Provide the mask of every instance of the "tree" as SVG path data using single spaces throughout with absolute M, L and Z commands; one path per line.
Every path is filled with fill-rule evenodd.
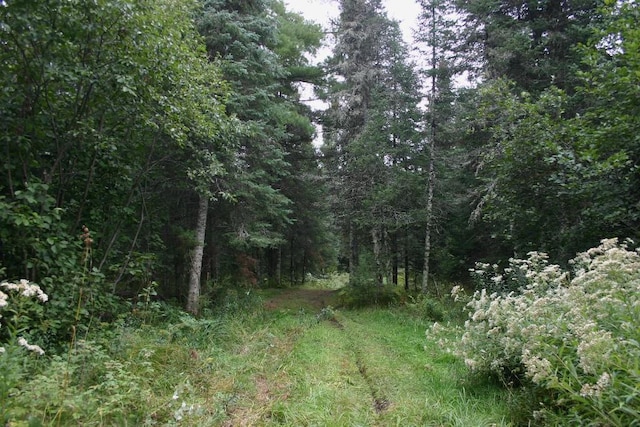
M 453 63 L 452 30 L 453 26 L 451 5 L 446 1 L 421 1 L 422 12 L 420 18 L 420 30 L 417 34 L 417 39 L 424 44 L 426 48 L 423 52 L 429 59 L 430 69 L 426 74 L 429 78 L 428 97 L 428 110 L 425 137 L 427 141 L 426 151 L 428 151 L 425 216 L 426 216 L 422 283 L 422 292 L 426 293 L 429 289 L 429 279 L 432 244 L 432 231 L 435 225 L 434 204 L 434 189 L 436 185 L 436 148 L 447 143 L 445 136 L 447 123 L 450 119 L 451 105 L 453 101 L 451 82 L 453 75 Z
M 154 262 L 165 249 L 161 236 L 162 220 L 171 203 L 157 190 L 171 180 L 174 187 L 193 188 L 185 171 L 171 168 L 178 161 L 194 162 L 200 154 L 201 143 L 214 139 L 227 120 L 223 105 L 225 89 L 216 66 L 208 62 L 191 18 L 195 4 L 170 0 L 122 2 L 61 2 L 51 1 L 4 2 L 0 8 L 1 80 L 0 103 L 6 116 L 2 123 L 3 146 L 1 186 L 4 200 L 12 207 L 11 214 L 2 217 L 0 236 L 3 242 L 2 264 L 8 277 L 23 277 L 40 282 L 53 297 L 51 309 L 63 310 L 82 284 L 84 275 L 77 275 L 79 249 L 73 242 L 81 225 L 86 224 L 92 233 L 91 259 L 87 266 L 96 281 L 103 274 L 111 281 L 110 291 L 126 295 L 135 294 L 152 280 Z M 16 212 L 28 210 L 38 214 L 46 226 L 35 233 L 29 232 L 37 246 L 19 236 L 32 227 L 31 221 L 17 221 Z M 106 289 L 96 284 L 87 291 L 86 304 L 104 297 Z
M 357 220 L 353 217 L 362 204 L 365 190 L 369 185 L 368 180 L 372 175 L 357 170 L 358 153 L 354 153 L 355 142 L 361 135 L 368 120 L 369 106 L 372 100 L 371 92 L 378 79 L 380 49 L 381 45 L 379 38 L 383 30 L 384 18 L 381 14 L 381 4 L 379 0 L 372 1 L 360 0 L 345 0 L 340 3 L 340 15 L 335 30 L 336 42 L 333 54 L 327 65 L 334 79 L 334 83 L 330 86 L 327 98 L 331 106 L 323 121 L 324 126 L 326 167 L 331 171 L 337 218 L 347 238 L 348 266 L 351 280 L 355 280 L 359 257 Z
M 459 13 L 464 17 L 466 25 L 463 42 L 460 46 L 460 52 L 466 56 L 468 65 L 475 64 L 483 79 L 508 78 L 516 82 L 519 88 L 532 92 L 538 92 L 552 85 L 569 91 L 576 83 L 575 73 L 580 62 L 579 56 L 573 48 L 579 44 L 586 42 L 589 37 L 591 23 L 599 17 L 596 13 L 598 2 L 594 0 L 583 0 L 568 2 L 557 0 L 546 1 L 528 0 L 507 1 L 503 0 L 485 0 L 480 1 L 460 0 L 456 1 Z
M 387 282 L 397 283 L 398 269 L 398 240 L 408 225 L 413 223 L 411 196 L 417 187 L 409 185 L 416 173 L 418 124 L 419 116 L 417 105 L 420 99 L 417 89 L 417 78 L 397 23 L 388 19 L 379 2 L 346 1 L 341 4 L 340 20 L 336 24 L 336 46 L 333 57 L 326 63 L 333 79 L 327 94 L 330 107 L 324 118 L 325 152 L 326 164 L 336 199 L 334 205 L 345 240 L 351 283 L 372 282 L 380 284 Z M 361 258 L 370 258 L 370 264 L 358 268 Z
M 635 83 L 627 78 L 636 65 L 633 53 L 634 33 L 624 28 L 636 12 L 636 7 L 620 5 L 618 13 L 616 7 L 604 8 L 592 17 L 593 21 L 603 23 L 590 28 L 593 34 L 586 48 L 578 48 L 584 55 L 583 64 L 574 67 L 588 70 L 576 74 L 576 85 L 568 92 L 552 86 L 538 94 L 517 91 L 515 84 L 502 81 L 488 82 L 480 92 L 481 104 L 474 114 L 485 122 L 481 125 L 491 136 L 493 142 L 484 149 L 481 174 L 486 186 L 478 207 L 493 230 L 493 234 L 503 239 L 520 255 L 532 250 L 546 250 L 555 259 L 562 261 L 570 258 L 575 252 L 587 249 L 609 235 L 632 236 L 637 235 L 636 178 L 631 171 L 637 162 L 636 123 L 634 112 L 637 108 Z
M 232 88 L 228 104 L 229 109 L 248 130 L 235 141 L 235 153 L 229 161 L 228 174 L 221 180 L 224 187 L 234 197 L 220 202 L 212 219 L 214 226 L 221 232 L 215 244 L 211 246 L 208 258 L 216 267 L 223 253 L 241 265 L 241 279 L 250 284 L 267 281 L 280 284 L 282 274 L 283 256 L 289 255 L 291 262 L 302 269 L 309 267 L 312 256 L 293 261 L 297 256 L 293 231 L 303 224 L 314 224 L 320 228 L 320 210 L 309 211 L 317 202 L 317 197 L 304 186 L 318 187 L 319 181 L 312 176 L 318 173 L 317 159 L 311 143 L 315 131 L 310 121 L 311 111 L 300 103 L 297 82 L 313 82 L 320 78 L 321 72 L 317 67 L 310 66 L 305 54 L 319 47 L 322 36 L 319 26 L 305 21 L 299 15 L 288 12 L 281 2 L 259 1 L 248 2 L 228 1 L 206 1 L 204 14 L 198 18 L 200 30 L 206 40 L 210 58 L 221 62 L 224 73 Z M 299 240 L 313 242 L 317 237 L 305 235 Z M 314 253 L 306 243 L 302 254 Z

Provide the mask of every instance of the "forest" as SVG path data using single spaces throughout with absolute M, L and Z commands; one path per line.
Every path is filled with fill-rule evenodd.
M 289 10 L 282 0 L 0 0 L 0 381 L 0 423 L 10 425 L 395 425 L 406 415 L 405 425 L 640 425 L 640 251 L 640 12 L 636 0 L 418 0 L 421 10 L 411 47 L 380 0 L 335 0 L 340 13 L 327 29 Z M 143 379 L 177 358 L 176 376 L 190 369 L 244 374 L 240 359 L 224 368 L 207 361 L 247 350 L 247 360 L 259 359 L 247 342 L 278 350 L 281 359 L 319 329 L 314 322 L 335 328 L 354 364 L 349 368 L 373 397 L 374 407 L 340 421 L 304 411 L 274 398 L 296 394 L 273 385 L 268 398 L 259 398 L 265 384 L 287 383 L 276 368 L 247 378 L 248 388 L 222 383 L 199 384 L 195 375 L 180 386 L 180 393 L 226 389 L 200 406 L 214 409 L 160 408 L 157 395 L 174 393 L 170 384 Z M 401 405 L 383 380 L 396 374 L 376 372 L 366 354 L 383 350 L 367 341 L 362 321 L 407 338 L 394 344 L 407 365 L 429 357 L 414 342 L 433 336 L 432 375 L 442 366 L 455 366 L 461 390 L 480 388 L 487 394 L 471 406 L 487 406 L 486 395 L 509 403 L 476 420 L 439 414 L 429 419 L 419 400 Z M 286 295 L 312 298 L 294 308 Z M 262 403 L 260 411 L 248 412 L 249 401 Z M 322 62 L 315 59 L 322 48 L 331 52 Z M 412 407 L 415 413 L 395 413 L 400 406 Z

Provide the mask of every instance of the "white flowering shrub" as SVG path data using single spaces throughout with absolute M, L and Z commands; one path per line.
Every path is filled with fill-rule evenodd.
M 531 253 L 528 260 L 511 260 L 509 268 L 499 274 L 474 270 L 473 274 L 482 275 L 493 284 L 511 280 L 519 284 L 519 290 L 506 293 L 477 291 L 467 305 L 469 315 L 458 351 L 471 370 L 499 375 L 505 381 L 518 380 L 526 386 L 542 389 L 540 410 L 534 415 L 546 418 L 546 423 L 559 422 L 555 417 L 562 416 L 562 422 L 591 425 L 628 426 L 640 424 L 640 254 L 613 238 L 571 260 L 572 272 L 563 271 L 559 266 L 548 264 L 545 254 Z
M 36 301 L 43 303 L 48 302 L 48 295 L 43 292 L 38 285 L 30 283 L 28 280 L 23 279 L 16 283 L 8 282 L 0 282 L 0 353 L 5 353 L 4 343 L 11 344 L 11 340 L 17 339 L 17 343 L 22 347 L 39 355 L 44 355 L 43 349 L 36 345 L 29 344 L 26 339 L 22 336 L 32 325 L 30 324 L 34 315 L 41 314 L 40 306 Z
M 14 389 L 22 378 L 25 365 L 25 357 L 29 355 L 43 355 L 44 351 L 39 345 L 30 344 L 25 336 L 33 326 L 33 319 L 41 313 L 41 303 L 48 302 L 48 296 L 38 286 L 23 279 L 16 283 L 4 281 L 0 283 L 0 424 L 4 425 L 9 423 L 9 412 L 8 399 Z

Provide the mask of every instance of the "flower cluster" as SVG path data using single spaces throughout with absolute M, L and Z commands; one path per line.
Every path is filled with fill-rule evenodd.
M 18 283 L 8 282 L 4 282 L 0 283 L 0 289 L 4 289 L 7 293 L 0 290 L 0 309 L 5 310 L 12 310 L 9 303 L 11 294 L 17 296 L 18 298 L 23 297 L 28 299 L 33 298 L 43 303 L 47 302 L 49 298 L 47 294 L 43 292 L 41 288 L 37 285 L 32 283 L 25 279 L 21 279 Z M 44 355 L 44 351 L 40 346 L 29 344 L 24 337 L 18 337 L 18 344 L 28 350 L 36 353 L 40 355 Z M 9 327 L 9 335 L 13 337 L 16 331 Z M 5 348 L 0 346 L 0 354 L 5 353 Z M 19 309 L 13 309 L 13 311 L 19 311 Z M 0 319 L 2 319 L 2 315 L 0 313 Z M 16 329 L 15 324 L 13 329 Z
M 44 351 L 40 346 L 36 345 L 29 344 L 25 338 L 24 337 L 20 337 L 19 339 L 18 337 L 18 344 L 23 347 L 30 351 L 32 351 L 38 354 L 39 355 L 44 355 Z
M 30 283 L 27 279 L 21 279 L 18 283 L 4 282 L 0 283 L 0 287 L 5 289 L 9 291 L 14 291 L 20 294 L 25 297 L 31 297 L 36 296 L 36 298 L 42 302 L 48 301 L 48 295 L 44 293 L 38 285 Z M 0 291 L 0 307 L 6 306 L 8 297 L 7 295 Z
M 640 358 L 640 330 L 637 326 L 640 322 L 640 253 L 613 239 L 607 239 L 599 246 L 579 255 L 572 261 L 573 275 L 548 262 L 545 254 L 530 253 L 527 260 L 510 260 L 510 267 L 501 272 L 479 273 L 477 267 L 472 273 L 490 283 L 507 280 L 519 283 L 518 288 L 509 292 L 489 291 L 485 288 L 475 293 L 468 305 L 469 315 L 458 351 L 459 355 L 472 370 L 515 376 L 535 387 L 552 390 L 557 394 L 557 401 L 570 402 L 589 420 L 594 420 L 605 425 L 618 425 L 610 420 L 601 418 L 607 413 L 600 408 L 614 409 L 621 405 L 619 395 L 625 394 L 623 406 L 627 414 L 638 414 L 640 398 L 640 380 L 637 370 L 637 362 Z

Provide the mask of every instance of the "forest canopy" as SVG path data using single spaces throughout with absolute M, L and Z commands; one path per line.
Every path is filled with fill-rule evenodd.
M 335 0 L 340 13 L 327 29 L 289 10 L 282 0 L 0 0 L 0 424 L 5 425 L 449 425 L 637 425 L 640 418 L 640 247 L 640 14 L 636 0 L 417 0 L 421 11 L 411 47 L 380 0 Z M 326 108 L 316 111 L 302 98 L 311 89 Z M 314 55 L 326 47 L 331 53 L 321 63 Z
M 194 313 L 214 301 L 220 288 L 299 285 L 311 274 L 348 270 L 352 286 L 399 284 L 431 291 L 430 279 L 468 280 L 467 270 L 477 261 L 501 263 L 534 250 L 544 251 L 561 264 L 607 237 L 638 239 L 640 220 L 640 121 L 638 5 L 633 1 L 507 1 L 422 0 L 414 50 L 403 39 L 398 23 L 388 16 L 380 0 L 340 0 L 338 18 L 328 30 L 288 10 L 283 2 L 267 0 L 135 0 L 65 1 L 4 0 L 0 8 L 0 139 L 0 275 L 10 280 L 26 279 L 40 284 L 63 305 L 88 279 L 94 284 L 86 315 L 108 312 L 108 301 L 133 298 L 151 285 L 165 300 L 175 300 Z M 300 100 L 300 83 L 311 84 L 328 109 L 316 112 Z M 310 58 L 324 42 L 333 48 L 327 61 L 316 65 Z M 323 126 L 324 145 L 314 148 L 316 126 Z M 468 88 L 455 85 L 459 75 L 471 76 Z

